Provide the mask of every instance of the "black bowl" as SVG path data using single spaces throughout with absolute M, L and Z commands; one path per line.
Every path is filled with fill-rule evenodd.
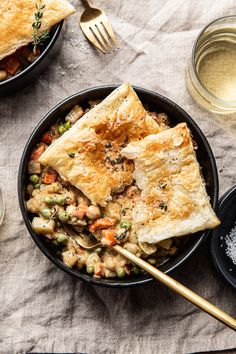
M 49 244 L 43 238 L 38 236 L 32 229 L 30 220 L 30 216 L 27 211 L 25 201 L 25 182 L 27 175 L 27 162 L 31 152 L 37 141 L 39 141 L 45 131 L 61 117 L 62 119 L 76 103 L 84 105 L 90 100 L 95 99 L 102 99 L 112 92 L 118 85 L 97 87 L 85 90 L 70 97 L 60 103 L 45 116 L 32 133 L 25 147 L 20 164 L 18 179 L 18 190 L 20 207 L 26 225 L 33 239 L 42 252 L 57 266 L 68 273 L 88 282 L 98 285 L 113 287 L 126 287 L 148 283 L 152 281 L 151 277 L 147 275 L 120 280 L 114 279 L 96 279 L 77 270 L 70 269 L 59 259 L 55 255 L 52 251 Z M 182 122 L 186 122 L 191 130 L 194 138 L 198 145 L 197 155 L 200 162 L 213 208 L 216 208 L 218 199 L 218 175 L 214 157 L 211 149 L 204 135 L 196 124 L 188 114 L 173 102 L 157 93 L 137 87 L 134 88 L 142 102 L 148 104 L 152 110 L 159 112 L 165 112 L 169 115 L 172 126 Z M 166 273 L 169 273 L 175 270 L 189 258 L 207 235 L 208 231 L 197 233 L 188 238 L 178 256 L 172 258 L 159 268 Z
M 214 263 L 216 268 L 221 276 L 225 280 L 236 290 L 236 265 L 232 262 L 231 258 L 227 256 L 226 252 L 227 246 L 225 241 L 225 237 L 231 230 L 235 226 L 236 220 L 236 186 L 234 186 L 222 196 L 219 202 L 219 209 L 218 213 L 221 223 L 219 227 L 212 232 L 211 237 L 211 251 Z
M 23 88 L 33 81 L 38 78 L 38 77 L 50 64 L 54 55 L 56 54 L 60 47 L 62 42 L 63 34 L 63 27 L 64 21 L 62 21 L 53 27 L 50 32 L 50 37 L 42 48 L 42 52 L 40 56 L 31 64 L 19 73 L 12 77 L 4 81 L 0 82 L 0 97 L 6 96 L 13 93 L 18 90 Z

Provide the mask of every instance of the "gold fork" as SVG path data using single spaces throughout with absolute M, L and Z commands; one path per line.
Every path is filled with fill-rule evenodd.
M 83 32 L 89 41 L 100 50 L 104 54 L 108 53 L 112 50 L 113 51 L 117 48 L 118 50 L 118 43 L 115 35 L 111 25 L 104 11 L 100 9 L 91 7 L 87 0 L 83 0 L 86 9 L 82 14 L 80 20 L 80 25 Z
M 179 294 L 198 307 L 215 318 L 223 323 L 227 326 L 236 331 L 236 320 L 212 304 L 188 288 L 160 270 L 156 268 L 142 259 L 125 249 L 119 245 L 109 246 L 99 243 L 93 244 L 89 246 L 85 245 L 83 238 L 76 233 L 71 226 L 64 224 L 64 228 L 68 235 L 82 248 L 90 251 L 94 250 L 98 248 L 106 247 L 110 248 L 114 250 L 128 259 L 133 263 L 137 265 L 153 276 L 156 279 L 174 291 Z

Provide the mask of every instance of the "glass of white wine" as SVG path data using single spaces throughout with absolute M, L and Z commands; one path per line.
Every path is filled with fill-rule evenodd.
M 217 19 L 205 27 L 196 39 L 192 52 L 192 56 L 189 61 L 186 76 L 186 82 L 188 90 L 197 103 L 209 111 L 221 114 L 231 114 L 236 112 L 236 16 L 228 16 Z

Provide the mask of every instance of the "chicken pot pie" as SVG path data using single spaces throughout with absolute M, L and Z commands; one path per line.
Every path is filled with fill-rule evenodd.
M 89 101 L 89 107 L 75 106 L 64 118 L 52 125 L 32 151 L 28 163 L 28 174 L 26 191 L 27 199 L 27 207 L 32 219 L 32 229 L 41 237 L 46 238 L 55 253 L 69 267 L 74 267 L 95 277 L 118 278 L 139 276 L 141 270 L 126 259 L 109 248 L 102 248 L 91 252 L 83 250 L 76 242 L 76 237 L 83 238 L 83 242 L 90 245 L 97 241 L 108 245 L 121 244 L 124 248 L 153 265 L 158 266 L 181 251 L 188 234 L 199 228 L 212 227 L 218 225 L 218 220 L 211 209 L 195 156 L 190 135 L 186 125 L 181 124 L 172 129 L 168 125 L 168 116 L 164 113 L 146 112 L 129 84 L 124 84 L 102 102 Z M 145 227 L 151 235 L 150 239 L 140 237 Z M 186 237 L 174 237 L 178 226 Z M 182 220 L 189 224 L 190 218 L 194 227 L 186 227 Z M 75 231 L 72 239 L 67 227 Z M 169 234 L 163 232 L 163 222 Z
M 37 32 L 37 36 L 39 36 L 51 29 L 51 27 L 75 12 L 74 7 L 66 0 L 1 0 L 0 3 L 0 81 L 3 81 L 19 72 L 32 63 L 41 53 L 39 45 L 33 49 L 31 43 L 33 39 L 33 35 Z M 36 20 L 35 16 L 37 12 L 41 12 L 39 20 L 40 28 L 35 32 L 32 26 Z M 42 6 L 42 10 L 37 9 L 36 7 Z
M 13 53 L 22 46 L 26 45 L 32 41 L 32 25 L 35 20 L 34 16 L 36 9 L 36 4 L 40 2 L 36 0 L 1 0 L 0 5 L 0 60 Z M 49 29 L 54 25 L 75 12 L 74 7 L 66 0 L 42 0 L 45 7 L 43 10 L 42 24 L 39 31 L 41 33 Z
M 141 242 L 156 243 L 172 237 L 175 237 L 194 233 L 198 231 L 216 227 L 220 223 L 211 206 L 197 160 L 189 130 L 186 123 L 181 123 L 175 127 L 156 134 L 152 134 L 141 140 L 130 144 L 121 151 L 122 155 L 130 159 L 134 160 L 135 166 L 134 177 L 141 192 L 142 199 L 136 204 L 133 210 L 133 224 L 137 231 L 138 240 Z
M 145 110 L 138 97 L 130 85 L 127 83 L 121 86 L 111 93 L 108 97 L 82 117 L 73 127 L 60 138 L 53 143 L 42 155 L 39 160 L 40 163 L 51 167 L 58 172 L 61 177 L 79 189 L 95 204 L 99 204 L 105 207 L 113 193 L 121 192 L 124 188 L 132 183 L 133 179 L 133 162 L 124 158 L 120 153 L 121 149 L 129 143 L 145 137 L 146 135 L 160 131 L 160 127 L 152 117 Z M 97 184 L 99 180 L 99 187 Z

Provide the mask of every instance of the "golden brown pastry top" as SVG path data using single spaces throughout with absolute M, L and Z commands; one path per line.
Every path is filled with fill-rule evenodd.
M 79 189 L 93 202 L 105 206 L 110 199 L 113 192 L 121 191 L 126 186 L 132 183 L 133 179 L 133 162 L 126 159 L 120 155 L 120 150 L 130 142 L 135 141 L 144 137 L 149 134 L 154 133 L 159 131 L 159 127 L 152 117 L 148 115 L 136 94 L 130 85 L 127 83 L 121 86 L 111 93 L 106 99 L 96 106 L 81 118 L 70 130 L 48 147 L 39 160 L 42 164 L 51 166 L 54 169 L 66 180 Z M 75 157 L 71 158 L 68 154 L 71 152 L 75 153 Z
M 168 238 L 185 235 L 209 228 L 214 228 L 220 223 L 211 207 L 204 183 L 196 157 L 189 130 L 186 123 L 181 123 L 175 127 L 161 132 L 157 134 L 152 134 L 141 140 L 130 144 L 120 152 L 127 158 L 133 159 L 135 164 L 134 178 L 141 191 L 142 200 L 135 205 L 133 216 L 134 225 L 137 229 L 138 238 L 140 242 L 156 243 Z
M 34 16 L 36 9 L 36 3 L 39 1 L 33 0 L 0 0 L 0 60 L 13 53 L 22 46 L 26 45 L 32 41 L 32 32 L 33 34 L 32 23 L 35 21 Z M 45 4 L 43 11 L 42 25 L 40 29 L 41 32 L 51 28 L 54 25 L 75 12 L 74 7 L 66 0 L 42 0 L 42 4 Z

